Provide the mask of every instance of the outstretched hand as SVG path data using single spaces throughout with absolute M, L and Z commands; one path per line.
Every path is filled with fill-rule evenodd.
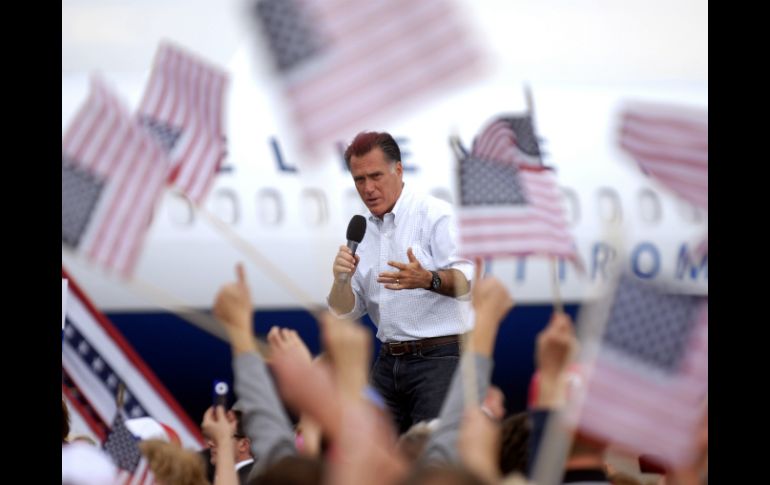
M 411 248 L 407 249 L 408 264 L 396 261 L 387 261 L 389 265 L 400 271 L 383 272 L 379 274 L 377 281 L 384 284 L 385 288 L 393 290 L 413 289 L 417 288 L 426 289 L 429 287 L 432 277 L 431 272 L 423 268 L 415 256 Z
M 229 335 L 231 343 L 236 350 L 252 350 L 253 343 L 252 310 L 252 306 L 250 294 L 243 265 L 239 263 L 236 267 L 236 273 L 237 281 L 223 285 L 217 295 L 214 304 L 213 313 L 224 326 Z

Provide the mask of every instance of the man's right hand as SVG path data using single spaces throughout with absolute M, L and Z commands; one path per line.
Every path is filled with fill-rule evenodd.
M 333 264 L 333 274 L 336 282 L 341 275 L 347 273 L 351 278 L 357 267 L 360 257 L 352 253 L 351 249 L 345 245 L 341 245 Z

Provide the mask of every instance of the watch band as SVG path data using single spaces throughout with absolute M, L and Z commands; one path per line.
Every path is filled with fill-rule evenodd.
M 438 272 L 437 271 L 433 271 L 431 270 L 432 277 L 430 289 L 432 291 L 437 291 L 441 286 L 441 279 Z

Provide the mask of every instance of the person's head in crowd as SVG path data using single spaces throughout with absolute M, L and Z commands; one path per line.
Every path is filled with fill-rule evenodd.
M 526 473 L 529 453 L 528 449 L 530 429 L 530 423 L 527 412 L 522 412 L 510 416 L 502 421 L 501 432 L 500 463 L 500 472 L 504 476 L 512 472 Z
M 301 456 L 288 456 L 278 461 L 267 468 L 261 473 L 255 477 L 250 478 L 248 485 L 322 485 L 325 471 L 325 465 L 322 459 L 313 457 Z
M 247 436 L 243 427 L 242 416 L 242 412 L 237 407 L 237 403 L 227 413 L 227 417 L 230 422 L 236 421 L 236 430 L 232 437 L 234 441 L 234 462 L 237 463 L 252 458 L 251 449 L 251 441 Z M 217 456 L 218 450 L 216 444 L 213 440 L 208 439 L 207 444 L 210 450 L 210 461 L 211 465 L 216 465 Z
M 168 485 L 209 485 L 205 473 L 205 466 L 198 453 L 183 449 L 178 445 L 155 439 L 140 441 L 139 446 L 142 453 L 147 459 L 157 482 Z

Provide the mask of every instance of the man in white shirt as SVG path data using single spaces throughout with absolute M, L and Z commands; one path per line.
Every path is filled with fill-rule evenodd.
M 366 132 L 358 134 L 344 154 L 360 197 L 369 210 L 366 233 L 354 256 L 347 246 L 341 246 L 333 264 L 334 284 L 327 299 L 330 307 L 338 316 L 359 318 L 368 313 L 377 328 L 377 336 L 382 344 L 370 377 L 372 384 L 381 394 L 394 416 L 400 432 L 406 431 L 413 423 L 430 420 L 438 415 L 459 358 L 459 335 L 470 330 L 472 323 L 469 319 L 470 304 L 467 298 L 473 273 L 473 263 L 458 256 L 457 228 L 451 205 L 437 198 L 416 194 L 404 185 L 400 151 L 394 139 L 387 133 Z

